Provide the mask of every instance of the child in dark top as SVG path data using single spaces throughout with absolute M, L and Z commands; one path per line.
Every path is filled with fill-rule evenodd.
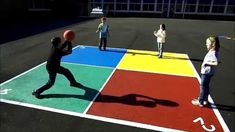
M 33 95 L 37 98 L 40 98 L 40 94 L 53 86 L 56 78 L 57 73 L 64 75 L 70 82 L 70 86 L 78 87 L 82 86 L 81 84 L 77 82 L 72 74 L 69 70 L 65 68 L 60 65 L 61 61 L 61 58 L 64 56 L 72 53 L 72 45 L 71 41 L 65 40 L 65 41 L 61 46 L 61 38 L 59 37 L 55 37 L 51 39 L 52 47 L 46 64 L 46 68 L 49 75 L 49 79 L 47 83 L 43 86 L 33 91 L 32 94 Z M 67 50 L 66 48 L 67 46 Z
M 107 38 L 110 36 L 109 31 L 109 26 L 106 22 L 107 18 L 106 17 L 102 17 L 101 20 L 101 22 L 98 26 L 98 30 L 97 28 L 96 33 L 99 33 L 99 50 L 101 50 L 102 46 L 104 50 L 106 50 L 107 40 Z

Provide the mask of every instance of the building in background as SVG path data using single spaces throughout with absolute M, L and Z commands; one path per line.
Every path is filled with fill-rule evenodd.
M 102 8 L 106 15 L 121 16 L 140 16 L 165 17 L 170 18 L 174 17 L 178 18 L 199 17 L 197 18 L 203 17 L 227 19 L 234 19 L 235 11 L 235 0 L 90 0 L 90 4 L 91 8 L 100 7 Z
M 128 16 L 155 17 L 176 18 L 187 18 L 210 19 L 215 19 L 234 20 L 235 10 L 235 0 L 0 0 L 0 15 L 1 19 L 20 18 L 26 16 L 26 17 L 43 16 L 49 16 L 53 15 L 58 16 L 89 16 L 93 9 L 98 7 L 102 9 L 102 10 L 106 16 L 121 16 L 119 17 Z

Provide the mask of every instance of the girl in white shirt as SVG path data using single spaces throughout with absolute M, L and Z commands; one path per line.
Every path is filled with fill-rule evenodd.
M 159 30 L 158 31 L 154 31 L 154 35 L 157 37 L 158 51 L 159 54 L 158 55 L 159 58 L 162 58 L 163 54 L 163 52 L 164 46 L 163 46 L 165 42 L 166 36 L 166 31 L 165 24 L 161 24 Z
M 201 107 L 208 104 L 209 88 L 209 84 L 211 79 L 214 74 L 216 66 L 218 65 L 219 60 L 219 51 L 220 45 L 218 37 L 211 36 L 213 37 L 208 37 L 206 41 L 206 45 L 208 50 L 208 52 L 205 57 L 201 66 L 201 78 L 200 89 L 200 93 L 198 99 L 193 99 L 192 102 L 193 105 L 197 105 Z

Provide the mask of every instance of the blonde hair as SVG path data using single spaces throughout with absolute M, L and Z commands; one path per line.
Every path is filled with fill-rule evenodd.
M 216 36 L 210 36 L 206 39 L 210 40 L 211 43 L 214 44 L 215 48 L 215 51 L 219 51 L 220 47 L 220 45 L 219 38 Z

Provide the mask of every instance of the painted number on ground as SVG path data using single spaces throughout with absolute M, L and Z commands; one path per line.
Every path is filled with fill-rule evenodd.
M 208 127 L 204 124 L 204 120 L 200 117 L 199 117 L 196 119 L 192 121 L 195 123 L 199 121 L 201 124 L 202 128 L 206 131 L 210 132 L 214 132 L 216 129 L 214 125 L 210 125 L 210 127 Z
M 0 89 L 0 94 L 9 94 L 7 93 L 13 89 Z

